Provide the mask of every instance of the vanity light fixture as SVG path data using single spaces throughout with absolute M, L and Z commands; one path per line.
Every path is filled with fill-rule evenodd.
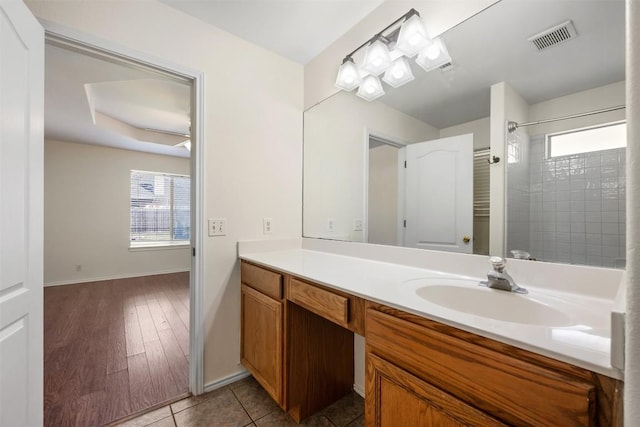
M 378 35 L 375 40 L 367 47 L 364 60 L 362 66 L 361 65 L 362 70 L 376 76 L 385 71 L 393 62 L 387 44 L 389 42 L 380 35 Z
M 383 77 L 383 81 L 395 88 L 399 87 L 404 84 L 413 80 L 414 80 L 414 76 L 412 72 L 408 61 L 406 57 L 402 56 L 395 60 L 391 66 L 387 69 Z
M 335 84 L 337 87 L 346 91 L 351 91 L 360 85 L 362 80 L 358 68 L 352 58 L 348 56 L 344 59 L 342 64 L 339 69 L 337 79 Z
M 435 38 L 432 43 L 421 51 L 416 59 L 416 63 L 421 66 L 424 70 L 428 72 L 452 61 L 444 44 L 440 38 Z
M 431 40 L 428 35 L 425 25 L 417 11 L 412 9 L 404 16 L 408 16 L 402 25 L 399 33 L 396 48 L 398 50 L 411 59 L 413 57 L 430 44 Z
M 378 77 L 373 75 L 367 75 L 363 80 L 358 90 L 357 95 L 362 98 L 368 101 L 372 101 L 376 99 L 385 94 L 380 81 Z
M 419 14 L 414 8 L 406 13 L 347 55 L 344 59 L 339 69 L 335 85 L 342 90 L 351 91 L 359 86 L 357 95 L 369 101 L 376 99 L 385 93 L 381 83 L 377 76 L 384 73 L 382 80 L 386 83 L 396 88 L 415 79 L 408 59 L 417 55 L 416 62 L 428 72 L 452 61 L 441 38 L 431 39 Z M 366 47 L 364 59 L 359 68 L 352 57 L 359 51 Z

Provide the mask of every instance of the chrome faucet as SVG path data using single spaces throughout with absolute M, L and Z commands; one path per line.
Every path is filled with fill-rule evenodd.
M 526 289 L 518 286 L 510 275 L 505 271 L 506 263 L 506 259 L 492 255 L 489 259 L 489 263 L 492 265 L 493 269 L 487 273 L 488 280 L 480 283 L 482 286 L 486 286 L 490 288 L 523 294 L 529 293 Z

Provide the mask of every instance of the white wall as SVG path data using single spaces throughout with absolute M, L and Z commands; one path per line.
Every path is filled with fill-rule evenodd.
M 512 250 L 520 250 L 528 252 L 536 259 L 542 259 L 540 253 L 532 253 L 530 239 L 542 234 L 542 230 L 535 229 L 537 234 L 531 233 L 531 228 L 542 227 L 537 224 L 532 227 L 531 220 L 531 194 L 530 163 L 531 155 L 529 135 L 521 130 L 511 133 L 507 133 L 507 154 L 505 159 L 507 170 L 506 207 L 507 211 L 506 238 L 506 257 L 513 257 Z M 533 199 L 539 198 L 542 203 L 541 187 Z M 535 183 L 541 186 L 542 172 L 540 168 L 540 182 Z M 541 211 L 534 214 L 536 216 L 543 216 Z
M 363 232 L 354 230 L 354 220 L 364 218 L 365 206 L 365 185 L 367 178 L 365 171 L 365 162 L 369 144 L 367 132 L 396 141 L 412 143 L 438 138 L 439 132 L 436 128 L 378 102 L 367 102 L 351 93 L 341 92 L 308 110 L 304 114 L 304 210 L 303 214 L 304 236 L 363 242 Z M 334 219 L 334 231 L 329 231 L 327 225 L 329 218 Z
M 637 404 L 640 399 L 640 125 L 639 121 L 640 113 L 640 2 L 632 0 L 627 0 L 627 41 L 626 75 L 628 83 L 626 98 L 628 125 L 627 169 L 626 173 L 628 186 L 627 199 L 627 253 L 626 290 L 627 294 L 625 339 L 626 343 L 625 356 L 624 424 L 629 427 L 635 426 L 640 418 L 640 405 Z
M 205 384 L 220 380 L 243 371 L 239 361 L 240 335 L 240 284 L 236 245 L 238 240 L 262 238 L 262 217 L 273 217 L 273 238 L 297 237 L 301 235 L 301 194 L 303 67 L 156 1 L 95 1 L 85 2 L 71 1 L 27 1 L 28 5 L 36 16 L 105 40 L 204 72 L 206 76 L 204 99 L 205 118 L 204 129 L 204 218 L 227 217 L 227 237 L 206 238 L 204 245 L 204 298 Z
M 562 117 L 625 104 L 625 81 L 619 82 L 572 94 L 535 104 L 530 105 L 527 120 L 532 122 L 546 119 Z M 625 119 L 625 109 L 616 111 L 572 119 L 531 126 L 523 129 L 530 135 L 556 132 L 601 124 Z
M 396 245 L 398 241 L 398 160 L 399 148 L 384 144 L 369 149 L 368 212 L 368 234 L 367 239 L 369 243 L 377 244 Z
M 45 181 L 44 186 L 44 285 L 74 283 L 112 278 L 137 276 L 190 270 L 189 248 L 136 251 L 129 251 L 130 225 L 129 207 L 130 197 L 130 173 L 132 169 L 190 175 L 190 159 L 158 155 L 92 145 L 46 140 L 44 146 Z M 81 271 L 76 272 L 76 265 L 81 265 Z
M 440 138 L 455 136 L 471 133 L 473 134 L 474 150 L 484 149 L 490 147 L 490 117 L 484 118 L 464 123 L 445 128 L 440 129 Z
M 490 143 L 491 155 L 501 158 L 500 162 L 492 165 L 490 171 L 490 255 L 505 256 L 505 243 L 504 239 L 506 227 L 505 197 L 506 151 L 506 125 L 507 121 L 526 122 L 528 113 L 528 105 L 520 95 L 506 83 L 502 82 L 492 85 L 491 90 Z

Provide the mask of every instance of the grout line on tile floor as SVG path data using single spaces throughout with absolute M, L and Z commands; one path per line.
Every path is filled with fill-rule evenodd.
M 248 425 L 254 424 L 256 420 L 253 419 L 249 413 L 247 409 L 239 398 L 236 394 L 234 389 L 230 388 L 229 388 L 237 402 L 238 402 L 247 415 L 251 421 L 252 422 Z

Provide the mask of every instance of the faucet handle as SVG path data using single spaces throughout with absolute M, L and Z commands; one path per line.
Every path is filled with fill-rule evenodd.
M 506 266 L 506 259 L 498 256 L 490 256 L 488 261 L 492 266 L 494 270 L 499 272 L 503 272 Z

